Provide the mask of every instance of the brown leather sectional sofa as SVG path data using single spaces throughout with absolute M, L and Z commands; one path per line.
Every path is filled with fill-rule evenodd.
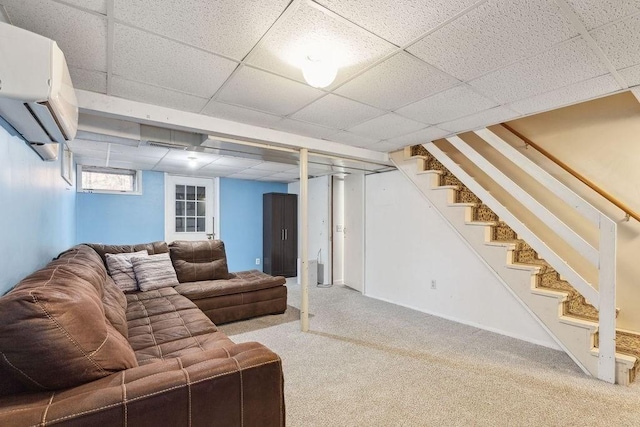
M 104 257 L 107 252 L 132 252 L 143 246 L 151 254 L 166 252 L 168 248 L 162 241 L 153 244 L 125 247 L 79 245 L 63 253 L 55 260 L 23 280 L 0 300 L 0 426 L 71 425 L 185 426 L 194 425 L 247 426 L 281 426 L 285 425 L 282 363 L 277 355 L 259 343 L 233 343 L 209 318 L 235 319 L 281 309 L 282 290 L 274 297 L 270 290 L 283 284 L 267 287 L 261 274 L 254 272 L 252 279 L 239 283 L 244 275 L 214 280 L 199 280 L 226 268 L 226 261 L 215 263 L 209 261 L 225 254 L 222 243 L 177 244 L 171 258 L 179 277 L 196 279 L 179 285 L 145 292 L 125 294 L 118 289 L 105 268 Z M 224 281 L 233 293 L 223 293 L 224 285 Z M 247 301 L 248 309 L 242 309 L 242 301 Z M 283 303 L 286 309 L 286 288 Z

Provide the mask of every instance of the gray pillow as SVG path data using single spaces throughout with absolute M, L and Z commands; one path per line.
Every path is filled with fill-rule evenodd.
M 138 290 L 138 287 L 131 259 L 134 257 L 147 257 L 149 253 L 145 250 L 137 252 L 114 254 L 106 254 L 107 266 L 109 273 L 118 287 L 123 291 L 134 291 Z
M 175 286 L 179 284 L 175 271 L 168 253 L 161 253 L 163 254 L 151 255 L 144 257 L 134 257 L 131 259 L 138 285 L 141 291 L 145 291 Z

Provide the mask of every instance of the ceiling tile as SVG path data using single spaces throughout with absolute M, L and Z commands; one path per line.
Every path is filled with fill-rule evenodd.
M 444 71 L 465 81 L 506 65 L 520 58 L 532 55 L 579 34 L 562 14 L 558 5 L 552 0 L 509 0 L 490 0 L 411 46 L 407 50 Z
M 569 4 L 577 13 L 586 27 L 590 30 L 605 24 L 640 11 L 640 2 L 637 0 L 566 0 Z
M 403 145 L 393 144 L 395 143 L 390 143 L 386 141 L 382 141 L 370 147 L 367 148 L 374 151 L 376 151 L 386 153 L 397 150 L 403 147 Z
M 285 118 L 271 126 L 274 129 L 297 134 L 315 138 L 325 138 L 332 134 L 336 133 L 337 129 L 333 129 L 320 126 L 300 121 Z
M 236 167 L 223 165 L 212 162 L 202 167 L 200 170 L 210 172 L 216 174 L 216 176 L 224 176 L 239 172 L 246 169 L 246 166 L 242 166 Z
M 383 116 L 372 119 L 349 129 L 349 131 L 365 136 L 377 139 L 387 139 L 414 132 L 425 127 L 425 125 L 392 113 L 390 113 Z
M 111 144 L 111 148 L 110 151 L 111 155 L 118 153 L 118 154 L 130 156 L 132 158 L 139 157 L 144 157 L 158 160 L 166 156 L 171 150 L 168 148 L 152 146 L 143 146 L 135 147 L 124 145 L 115 144 Z
M 101 142 L 90 141 L 79 139 L 74 139 L 73 141 L 69 141 L 68 143 L 71 149 L 74 154 L 78 154 L 86 152 L 97 152 L 106 154 L 108 148 L 108 144 Z
M 74 88 L 101 93 L 106 93 L 107 87 L 107 75 L 105 72 L 95 71 L 91 71 L 70 67 L 69 70 Z
M 458 133 L 460 132 L 478 129 L 509 120 L 510 120 L 521 115 L 520 114 L 508 108 L 501 106 L 488 110 L 476 114 L 452 121 L 444 123 L 438 125 L 438 127 L 449 131 Z
M 237 67 L 237 63 L 206 52 L 135 29 L 122 25 L 116 24 L 115 31 L 113 70 L 114 74 L 133 80 L 142 81 L 155 85 L 184 92 L 204 98 L 210 98 L 214 94 Z
M 333 141 L 356 147 L 367 147 L 380 141 L 379 137 L 378 139 L 370 138 L 358 135 L 354 133 L 346 131 L 342 131 L 332 135 L 328 139 Z
M 314 102 L 296 113 L 291 117 L 298 119 L 319 124 L 337 129 L 343 129 L 351 126 L 371 118 L 384 114 L 385 112 L 364 104 L 335 95 L 330 94 Z
M 423 0 L 372 0 L 354 1 L 332 0 L 318 0 L 318 3 L 387 40 L 401 46 L 428 32 L 478 1 L 479 0 L 432 0 L 427 2 Z
M 436 127 L 430 127 L 420 131 L 387 140 L 383 142 L 395 145 L 401 147 L 411 145 L 426 143 L 443 137 L 451 133 L 445 130 L 440 129 Z
M 268 162 L 264 162 L 257 165 L 251 167 L 251 169 L 257 170 L 268 171 L 272 172 L 272 173 L 288 171 L 296 167 L 295 165 L 279 163 Z
M 594 31 L 591 33 L 606 55 L 617 69 L 623 69 L 640 63 L 640 14 L 634 17 L 623 20 Z
M 205 108 L 202 112 L 202 114 L 243 123 L 264 127 L 268 127 L 281 120 L 281 116 L 273 115 L 233 105 L 212 101 Z
M 77 163 L 78 164 L 88 166 L 104 167 L 106 165 L 106 161 L 105 158 L 100 158 L 85 156 L 78 156 L 74 157 L 74 159 Z
M 458 80 L 405 52 L 397 54 L 340 87 L 336 92 L 340 94 L 384 109 L 391 110 L 415 101 L 459 83 Z
M 315 99 L 323 95 L 324 93 L 307 85 L 295 82 L 263 71 L 248 67 L 242 67 L 224 87 L 217 98 L 222 101 L 280 115 L 288 115 L 301 108 Z
M 152 161 L 154 160 L 147 161 L 144 159 L 137 158 L 133 160 L 122 160 L 110 159 L 109 163 L 109 167 L 124 169 L 143 170 L 152 170 L 155 166 L 157 162 Z
M 232 167 L 241 169 L 245 169 L 256 165 L 262 163 L 262 161 L 258 160 L 243 158 L 236 157 L 224 156 L 213 162 L 210 166 L 213 167 L 221 166 L 224 167 Z
M 250 169 L 245 169 L 239 172 L 238 172 L 228 176 L 232 178 L 249 179 L 255 179 L 275 174 L 274 172 L 262 170 Z
M 395 112 L 399 114 L 415 120 L 430 124 L 434 124 L 448 121 L 497 106 L 497 103 L 479 94 L 466 85 L 460 85 L 437 94 L 404 107 Z
M 61 3 L 66 3 L 82 8 L 94 11 L 106 15 L 107 11 L 107 5 L 106 7 L 107 0 L 62 0 L 64 1 L 55 0 L 56 2 Z
M 299 174 L 285 173 L 276 173 L 278 174 L 269 175 L 270 180 L 286 181 L 291 182 L 296 180 L 299 178 Z
M 607 73 L 607 69 L 602 64 L 583 38 L 577 38 L 534 57 L 525 60 L 472 81 L 468 83 L 483 93 L 499 101 L 504 103 L 526 98 Z
M 630 86 L 640 85 L 640 65 L 627 68 L 620 71 L 621 76 L 625 79 L 626 83 Z
M 199 112 L 207 103 L 208 99 L 201 98 L 187 94 L 128 80 L 114 76 L 112 79 L 112 95 L 115 96 L 132 100 L 191 112 Z
M 352 24 L 346 22 L 322 11 L 320 6 L 314 6 L 306 2 L 300 2 L 299 7 L 296 11 L 275 25 L 259 47 L 248 59 L 248 63 L 293 79 L 304 82 L 301 66 L 308 55 L 331 54 L 339 68 L 334 86 L 366 67 L 394 49 L 393 45 Z
M 620 86 L 610 74 L 599 77 L 564 87 L 560 89 L 515 102 L 509 105 L 511 109 L 518 111 L 524 114 L 528 114 L 561 107 L 579 102 L 620 90 Z
M 289 2 L 288 0 L 252 1 L 230 1 L 172 0 L 166 1 L 146 0 L 136 1 L 116 1 L 114 10 L 116 18 L 141 28 L 181 41 L 208 51 L 219 53 L 240 60 L 248 53 L 284 10 Z
M 89 70 L 96 70 L 106 72 L 107 64 L 106 54 L 107 50 L 107 27 L 106 18 L 78 10 L 78 9 L 47 0 L 32 1 L 16 0 L 2 0 L 12 23 L 17 26 L 55 40 L 65 55 L 66 60 L 69 66 Z

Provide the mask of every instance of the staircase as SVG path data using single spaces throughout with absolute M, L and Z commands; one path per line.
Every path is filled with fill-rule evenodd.
M 470 190 L 468 186 L 479 187 L 474 178 L 459 170 L 459 177 L 455 176 L 443 163 L 447 163 L 452 168 L 457 166 L 453 160 L 443 157 L 443 152 L 432 144 L 409 147 L 391 154 L 391 159 L 399 169 L 438 210 L 443 217 L 449 222 L 496 274 L 501 281 L 577 364 L 587 373 L 607 381 L 627 385 L 634 381 L 640 369 L 640 334 L 615 328 L 615 369 L 608 377 L 604 374 L 607 361 L 601 354 L 599 310 L 547 261 L 543 258 L 501 218 L 493 210 L 505 211 L 503 206 L 489 207 L 489 198 L 495 206 L 496 200 L 486 192 L 487 205 Z M 556 266 L 565 272 L 574 272 L 553 256 Z M 604 293 L 589 294 L 594 302 Z M 506 215 L 521 229 L 522 225 L 510 215 Z M 425 147 L 438 154 L 438 158 Z M 616 318 L 619 310 L 615 309 Z

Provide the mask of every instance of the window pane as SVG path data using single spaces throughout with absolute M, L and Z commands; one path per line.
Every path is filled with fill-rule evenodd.
M 195 200 L 196 198 L 196 187 L 194 186 L 186 186 L 187 196 L 187 200 Z
M 135 185 L 134 174 L 128 171 L 122 172 L 124 173 L 91 171 L 83 170 L 82 173 L 82 188 L 85 190 L 102 190 L 111 191 L 130 192 L 135 191 Z
M 189 216 L 195 216 L 196 214 L 196 206 L 195 208 L 196 202 L 186 202 L 186 215 Z
M 184 200 L 185 198 L 185 186 L 183 185 L 176 185 L 176 200 Z
M 185 202 L 181 201 L 176 201 L 176 208 L 175 215 L 178 216 L 184 216 L 185 214 Z
M 178 232 L 183 232 L 185 231 L 185 227 L 184 218 L 177 218 L 175 219 L 176 227 L 175 231 Z
M 206 209 L 205 202 L 197 202 L 197 216 L 205 216 L 206 212 Z
M 187 225 L 186 227 L 186 231 L 189 232 L 195 232 L 195 218 L 186 218 Z
M 197 187 L 197 200 L 203 201 L 206 200 L 206 191 L 205 187 Z
M 205 232 L 205 218 L 197 218 L 197 231 L 200 232 Z

